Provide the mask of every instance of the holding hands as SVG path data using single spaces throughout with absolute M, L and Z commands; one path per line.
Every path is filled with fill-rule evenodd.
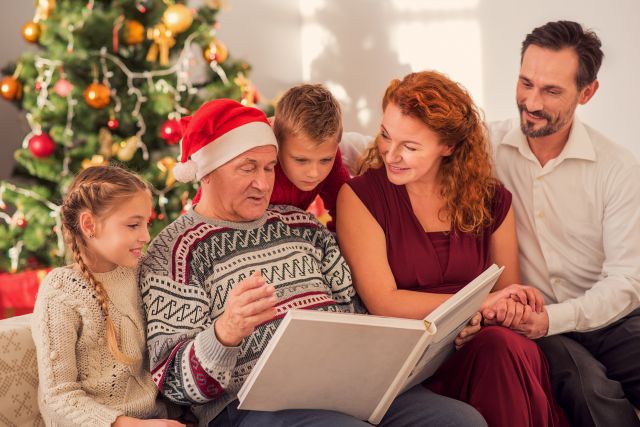
M 214 331 L 221 344 L 231 347 L 239 345 L 242 339 L 250 335 L 257 326 L 273 318 L 276 314 L 275 304 L 277 300 L 274 286 L 266 283 L 260 272 L 255 272 L 248 278 L 242 281 L 230 291 L 224 313 L 214 322 Z
M 481 319 L 485 325 L 497 325 L 507 327 L 531 339 L 536 339 L 546 335 L 549 324 L 547 312 L 544 308 L 544 300 L 540 291 L 531 287 L 513 284 L 500 290 L 490 293 L 486 298 L 479 312 L 470 320 L 468 324 L 460 333 L 455 340 L 455 348 L 459 349 L 476 335 L 481 330 Z
M 481 309 L 484 323 L 488 325 L 498 325 L 511 328 L 515 331 L 532 339 L 539 338 L 547 334 L 548 326 L 548 317 L 544 305 L 544 300 L 540 291 L 531 287 L 515 284 L 509 286 L 488 295 Z
M 540 313 L 543 311 L 544 301 L 543 297 L 539 290 L 531 287 L 515 284 L 513 284 L 502 289 L 489 294 L 482 305 L 481 310 L 485 324 L 511 327 L 527 321 L 533 312 Z

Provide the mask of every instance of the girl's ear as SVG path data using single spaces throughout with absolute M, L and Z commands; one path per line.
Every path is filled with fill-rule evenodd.
M 81 212 L 79 216 L 79 222 L 80 230 L 82 233 L 85 240 L 95 237 L 96 223 L 95 219 L 93 214 L 86 210 Z

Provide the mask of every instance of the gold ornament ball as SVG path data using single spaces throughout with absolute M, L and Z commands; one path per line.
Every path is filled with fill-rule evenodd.
M 226 47 L 223 43 L 218 40 L 213 40 L 203 51 L 203 56 L 206 61 L 210 63 L 214 61 L 220 64 L 224 62 L 228 57 L 228 51 Z
M 186 31 L 192 24 L 193 20 L 193 16 L 188 7 L 183 4 L 176 4 L 168 7 L 163 14 L 163 21 L 166 27 L 174 34 L 180 33 Z
M 36 22 L 30 21 L 23 25 L 22 30 L 22 35 L 25 40 L 30 43 L 37 43 L 39 39 L 41 33 L 41 29 L 40 24 Z
M 143 25 L 139 21 L 133 20 L 127 20 L 125 23 L 125 42 L 129 45 L 133 45 L 142 43 L 145 39 L 145 29 Z
M 20 98 L 22 93 L 22 84 L 19 80 L 15 78 L 10 76 L 6 76 L 1 80 L 0 85 L 0 92 L 3 98 L 10 101 Z
M 105 85 L 98 83 L 92 83 L 87 87 L 83 93 L 85 100 L 90 107 L 97 109 L 101 109 L 105 107 L 109 104 L 110 100 L 110 90 Z

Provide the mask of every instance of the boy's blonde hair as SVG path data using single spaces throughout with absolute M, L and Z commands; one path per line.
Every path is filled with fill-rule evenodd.
M 93 288 L 96 294 L 96 299 L 105 317 L 108 349 L 117 361 L 127 364 L 133 364 L 136 360 L 123 353 L 119 348 L 116 331 L 108 309 L 108 297 L 103 285 L 92 273 L 87 266 L 83 257 L 83 253 L 87 248 L 87 243 L 80 227 L 80 214 L 86 210 L 98 218 L 108 215 L 111 211 L 125 200 L 140 191 L 150 191 L 150 186 L 137 175 L 119 167 L 113 166 L 95 166 L 86 169 L 79 173 L 73 181 L 65 196 L 61 207 L 62 227 L 65 241 L 71 250 L 75 261 Z
M 303 84 L 290 88 L 281 98 L 276 105 L 275 116 L 273 123 L 273 130 L 279 144 L 283 143 L 287 137 L 301 135 L 311 139 L 319 144 L 335 139 L 340 140 L 342 132 L 342 115 L 340 106 L 338 102 L 328 89 L 321 84 Z

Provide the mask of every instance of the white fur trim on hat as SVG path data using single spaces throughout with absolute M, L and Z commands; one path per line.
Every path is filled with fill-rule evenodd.
M 174 176 L 176 180 L 185 183 L 192 181 L 196 178 L 197 166 L 195 162 L 189 159 L 186 163 L 178 163 L 174 166 L 173 171 Z
M 251 122 L 233 129 L 201 148 L 196 152 L 191 155 L 191 159 L 197 164 L 196 178 L 199 180 L 215 169 L 243 153 L 253 148 L 271 145 L 278 149 L 277 141 L 271 128 L 267 123 L 261 122 Z

